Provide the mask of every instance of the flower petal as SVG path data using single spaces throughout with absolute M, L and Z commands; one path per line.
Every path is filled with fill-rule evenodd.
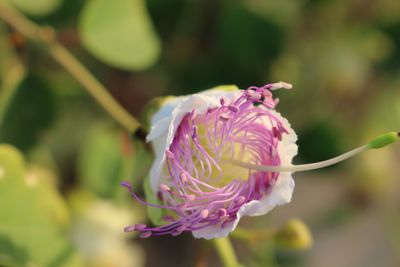
M 152 125 L 150 132 L 146 138 L 149 143 L 151 140 L 155 155 L 155 160 L 150 172 L 150 182 L 152 189 L 156 192 L 161 173 L 165 160 L 165 151 L 168 149 L 172 142 L 176 131 L 184 116 L 189 112 L 195 110 L 196 114 L 205 114 L 209 108 L 219 107 L 221 97 L 225 98 L 227 101 L 231 101 L 240 94 L 240 90 L 234 91 L 228 91 L 221 89 L 211 89 L 200 93 L 188 96 L 178 97 L 167 101 L 156 114 L 152 118 Z
M 257 216 L 266 214 L 276 206 L 282 205 L 290 202 L 295 185 L 293 178 L 291 173 L 281 173 L 276 182 L 272 188 L 270 193 L 259 200 L 254 200 L 245 204 L 239 209 L 236 219 L 222 228 L 219 226 L 210 226 L 199 230 L 193 231 L 193 236 L 196 238 L 203 238 L 208 239 L 225 237 L 236 228 L 242 216 Z M 286 166 L 291 164 L 293 158 L 297 153 L 297 144 L 296 146 L 297 137 L 294 131 L 291 127 L 288 121 L 277 112 L 273 111 L 275 116 L 277 116 L 283 123 L 283 124 L 290 134 L 284 135 L 278 146 L 278 152 L 281 158 L 281 164 Z

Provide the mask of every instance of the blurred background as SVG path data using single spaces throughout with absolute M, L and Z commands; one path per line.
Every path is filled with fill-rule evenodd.
M 99 78 L 116 100 L 138 118 L 146 102 L 157 96 L 189 94 L 221 84 L 235 84 L 242 88 L 281 80 L 294 84 L 294 90 L 275 92 L 281 101 L 277 109 L 288 118 L 299 137 L 299 153 L 294 162 L 301 163 L 323 160 L 365 143 L 381 133 L 400 129 L 400 1 L 394 0 L 187 0 L 34 0 L 0 0 L 10 3 L 37 24 L 53 26 L 56 38 Z M 0 170 L 0 266 L 98 266 L 103 267 L 220 266 L 219 258 L 204 240 L 194 240 L 189 233 L 176 237 L 157 237 L 139 240 L 134 234 L 123 234 L 123 226 L 147 221 L 146 210 L 135 202 L 118 183 L 123 180 L 131 181 L 141 194 L 141 181 L 146 176 L 152 157 L 146 146 L 119 126 L 64 69 L 54 62 L 44 47 L 31 42 L 0 19 Z M 233 238 L 239 259 L 246 266 L 305 267 L 350 267 L 400 266 L 400 166 L 400 145 L 376 151 L 371 151 L 339 165 L 322 170 L 295 175 L 296 189 L 291 203 L 276 209 L 266 216 L 244 219 L 239 226 L 257 231 L 281 228 L 289 219 L 296 217 L 307 224 L 314 241 L 312 247 L 300 249 L 273 238 L 257 239 Z

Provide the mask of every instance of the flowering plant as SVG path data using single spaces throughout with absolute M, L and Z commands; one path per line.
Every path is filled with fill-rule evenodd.
M 245 90 L 237 90 L 235 86 L 214 88 L 197 94 L 169 99 L 152 118 L 152 126 L 146 140 L 151 143 L 155 153 L 155 160 L 150 172 L 150 183 L 153 191 L 164 204 L 158 205 L 143 202 L 133 191 L 129 184 L 124 183 L 134 197 L 144 204 L 168 210 L 168 214 L 164 218 L 167 223 L 162 226 L 152 228 L 142 224 L 126 227 L 126 231 L 139 231 L 141 237 L 145 237 L 169 234 L 177 235 L 185 231 L 191 231 L 195 237 L 208 239 L 224 237 L 234 230 L 242 216 L 250 216 L 263 215 L 278 205 L 284 204 L 290 201 L 295 184 L 289 172 L 282 173 L 274 172 L 254 171 L 232 164 L 232 161 L 243 161 L 258 165 L 267 165 L 271 166 L 290 165 L 297 152 L 296 135 L 287 120 L 275 111 L 279 99 L 273 99 L 271 91 L 281 88 L 290 89 L 292 85 L 281 82 L 258 87 L 250 87 Z
M 243 216 L 256 216 L 265 214 L 276 206 L 290 202 L 294 187 L 293 172 L 317 169 L 332 165 L 372 148 L 379 148 L 399 140 L 399 133 L 393 132 L 380 136 L 371 142 L 331 159 L 315 163 L 299 165 L 292 165 L 292 159 L 297 154 L 296 135 L 288 121 L 279 114 L 275 109 L 279 101 L 273 98 L 272 91 L 278 89 L 291 89 L 293 85 L 283 82 L 278 82 L 259 87 L 252 86 L 245 90 L 239 90 L 234 86 L 220 86 L 197 94 L 167 99 L 152 117 L 150 130 L 146 140 L 151 143 L 156 156 L 150 172 L 150 187 L 162 204 L 144 202 L 138 197 L 129 183 L 122 183 L 136 200 L 145 205 L 168 211 L 163 218 L 165 225 L 150 227 L 144 224 L 136 224 L 125 228 L 125 232 L 138 231 L 142 238 L 169 234 L 175 236 L 187 231 L 191 231 L 194 237 L 208 239 L 225 237 L 234 230 Z

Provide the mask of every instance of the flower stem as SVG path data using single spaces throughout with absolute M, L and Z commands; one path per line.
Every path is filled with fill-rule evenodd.
M 296 172 L 314 170 L 319 169 L 336 164 L 370 149 L 378 149 L 394 143 L 400 140 L 400 132 L 390 132 L 379 136 L 367 144 L 352 150 L 333 158 L 327 160 L 314 163 L 304 164 L 298 165 L 280 166 L 258 165 L 253 164 L 232 159 L 225 161 L 237 166 L 244 168 L 265 172 Z
M 46 49 L 53 58 L 72 75 L 93 98 L 119 123 L 130 132 L 134 132 L 140 127 L 140 123 L 132 116 L 117 102 L 103 85 L 89 72 L 87 68 L 72 55 L 66 48 L 56 41 L 55 34 L 52 28 L 47 26 L 41 27 L 31 21 L 10 5 L 6 4 L 4 0 L 0 0 L 0 18 L 18 31 L 23 35 Z
M 219 256 L 224 267 L 242 267 L 242 266 L 238 261 L 235 252 L 228 236 L 224 238 L 218 238 L 212 239 L 213 244 L 215 247 Z

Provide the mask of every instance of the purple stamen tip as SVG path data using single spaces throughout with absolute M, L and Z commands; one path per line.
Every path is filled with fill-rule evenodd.
M 199 127 L 195 126 L 193 128 L 192 138 L 196 138 L 198 135 L 198 128 Z
M 130 225 L 132 226 L 128 226 L 124 228 L 124 232 L 132 232 L 136 230 L 136 225 Z
M 186 195 L 186 199 L 189 201 L 194 201 L 196 197 L 194 194 L 188 194 L 190 195 Z
M 161 184 L 160 183 L 159 188 L 161 191 L 170 192 L 171 190 L 172 189 L 168 186 L 169 185 Z
M 160 168 L 161 172 L 156 182 L 158 186 L 157 195 L 163 204 L 154 204 L 143 201 L 133 192 L 132 187 L 127 181 L 120 184 L 129 189 L 132 196 L 142 204 L 156 208 L 170 210 L 170 214 L 162 218 L 168 223 L 162 226 L 152 227 L 141 224 L 125 227 L 125 232 L 140 231 L 140 238 L 147 238 L 151 236 L 168 235 L 176 236 L 186 231 L 194 231 L 209 227 L 228 227 L 237 218 L 237 214 L 242 205 L 253 200 L 257 201 L 268 194 L 278 178 L 280 173 L 249 171 L 232 171 L 226 172 L 228 167 L 223 163 L 221 159 L 235 159 L 239 155 L 243 155 L 250 162 L 264 165 L 279 166 L 281 162 L 278 147 L 283 135 L 289 133 L 284 127 L 285 123 L 280 116 L 272 111 L 277 103 L 268 89 L 289 86 L 281 83 L 267 85 L 263 87 L 252 86 L 238 94 L 235 99 L 227 98 L 219 98 L 220 105 L 211 106 L 205 111 L 201 109 L 195 109 L 183 115 L 175 131 L 171 142 L 165 150 L 166 159 Z
M 200 216 L 202 219 L 206 219 L 209 215 L 209 210 L 207 209 L 205 209 L 201 211 Z
M 174 154 L 169 150 L 168 150 L 164 153 L 166 153 L 166 157 L 169 159 L 174 159 Z
M 141 238 L 147 238 L 151 236 L 152 234 L 152 232 L 150 231 L 146 231 L 148 232 L 143 232 L 138 236 Z
M 233 106 L 228 106 L 228 109 L 233 112 L 235 112 L 235 113 L 239 111 L 239 109 L 237 107 Z
M 227 210 L 224 208 L 220 208 L 218 211 L 218 213 L 219 217 L 223 217 L 227 215 Z
M 220 118 L 221 121 L 226 122 L 229 120 L 229 119 L 230 118 L 225 115 L 221 115 Z
M 234 200 L 237 205 L 241 205 L 242 204 L 246 201 L 246 197 L 242 196 L 237 197 L 235 200 Z
M 147 225 L 145 224 L 135 224 L 134 226 L 134 230 L 139 231 L 144 231 L 147 227 Z
M 132 185 L 128 182 L 126 181 L 122 181 L 120 184 L 120 185 L 129 189 L 130 191 L 132 189 Z
M 189 181 L 188 180 L 187 174 L 186 174 L 183 172 L 179 174 L 179 176 L 182 182 L 185 184 Z

